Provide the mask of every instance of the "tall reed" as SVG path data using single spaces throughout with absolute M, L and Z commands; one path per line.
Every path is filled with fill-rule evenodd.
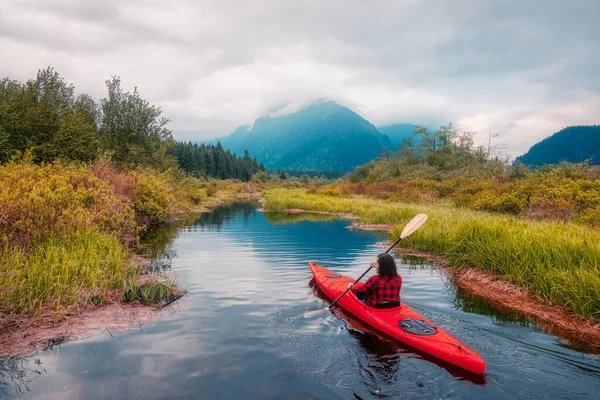
M 124 289 L 137 271 L 130 266 L 131 256 L 115 236 L 91 230 L 84 230 L 65 236 L 52 235 L 41 242 L 34 244 L 30 251 L 5 245 L 0 251 L 0 256 L 3 261 L 0 265 L 0 310 L 21 314 L 30 314 L 42 309 L 48 309 L 53 311 L 64 310 L 72 306 L 79 306 L 102 299 L 110 289 Z
M 357 215 L 363 223 L 382 223 L 396 225 L 391 237 L 397 237 L 405 224 L 417 213 L 428 213 L 429 219 L 423 227 L 400 244 L 402 245 L 447 256 L 450 266 L 463 266 L 476 267 L 488 270 L 508 281 L 528 289 L 540 299 L 552 302 L 587 318 L 600 318 L 600 232 L 591 228 L 571 223 L 536 221 L 509 216 L 476 211 L 439 204 L 422 205 L 372 199 L 359 196 L 333 196 L 309 194 L 301 190 L 276 189 L 267 193 L 265 208 L 275 211 L 296 208 L 310 210 L 351 213 Z

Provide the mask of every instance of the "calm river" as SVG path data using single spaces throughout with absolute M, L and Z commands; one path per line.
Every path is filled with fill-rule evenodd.
M 371 334 L 353 320 L 327 313 L 312 319 L 303 319 L 303 312 L 327 305 L 308 287 L 311 276 L 306 262 L 311 261 L 352 276 L 358 276 L 381 249 L 375 245 L 384 239 L 380 234 L 348 231 L 346 221 L 288 219 L 258 212 L 254 204 L 236 204 L 221 208 L 180 229 L 161 228 L 146 239 L 160 254 L 153 267 L 170 272 L 189 292 L 172 312 L 155 321 L 127 331 L 101 334 L 91 339 L 58 344 L 33 356 L 0 360 L 0 397 L 41 399 L 264 399 L 472 398 L 477 399 L 543 398 L 580 399 L 600 397 L 600 358 L 571 350 L 529 322 L 501 312 L 484 303 L 463 297 L 435 267 L 397 263 L 404 280 L 403 301 L 478 352 L 487 362 L 487 374 L 479 380 L 431 360 L 398 343 L 386 342 Z

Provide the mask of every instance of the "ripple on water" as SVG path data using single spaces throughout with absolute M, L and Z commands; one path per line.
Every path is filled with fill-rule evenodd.
M 294 330 L 294 324 L 296 320 L 303 317 L 303 314 L 306 310 L 306 306 L 299 305 L 295 306 L 284 307 L 267 315 L 268 326 L 270 331 L 277 333 L 283 333 L 290 332 Z
M 397 342 L 383 340 L 346 316 L 340 319 L 329 311 L 311 319 L 302 318 L 304 312 L 327 306 L 326 302 L 317 297 L 308 285 L 311 277 L 307 264 L 309 260 L 354 277 L 359 276 L 374 256 L 382 250 L 375 245 L 382 239 L 374 234 L 349 231 L 345 221 L 282 223 L 280 219 L 271 221 L 247 204 L 238 204 L 205 214 L 191 227 L 184 228 L 168 247 L 172 273 L 191 293 L 179 301 L 185 306 L 182 311 L 139 329 L 85 341 L 71 342 L 31 358 L 0 360 L 0 398 L 6 392 L 36 399 L 61 398 L 191 398 L 362 398 L 437 398 L 484 399 L 557 398 L 579 399 L 596 398 L 600 390 L 600 360 L 564 347 L 559 341 L 529 323 L 461 295 L 444 276 L 430 266 L 411 266 L 398 262 L 403 279 L 402 300 L 482 355 L 488 366 L 486 375 L 479 379 L 472 379 Z

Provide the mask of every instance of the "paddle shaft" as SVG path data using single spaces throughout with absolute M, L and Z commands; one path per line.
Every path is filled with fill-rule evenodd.
M 382 254 L 386 254 L 390 252 L 402 239 L 402 237 L 400 237 Z M 350 289 L 351 288 L 347 288 L 328 308 L 331 309 Z M 360 281 L 370 270 L 373 266 L 369 266 L 369 268 L 358 278 L 354 281 L 354 285 Z

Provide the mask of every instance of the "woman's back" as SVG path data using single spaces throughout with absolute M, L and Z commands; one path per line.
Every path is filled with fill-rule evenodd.
M 355 293 L 364 295 L 365 299 L 365 303 L 369 306 L 374 306 L 379 303 L 390 301 L 400 301 L 400 294 L 402 282 L 402 278 L 398 275 L 394 276 L 385 276 L 381 277 L 377 275 L 371 277 L 364 286 L 355 289 Z
M 374 306 L 382 302 L 400 301 L 400 293 L 402 282 L 402 278 L 398 275 L 395 262 L 391 255 L 386 253 L 379 255 L 375 261 L 370 265 L 377 269 L 377 275 L 370 278 L 363 286 L 354 288 L 353 291 L 359 298 L 364 299 L 366 304 L 370 306 Z M 350 284 L 349 289 L 354 285 Z

